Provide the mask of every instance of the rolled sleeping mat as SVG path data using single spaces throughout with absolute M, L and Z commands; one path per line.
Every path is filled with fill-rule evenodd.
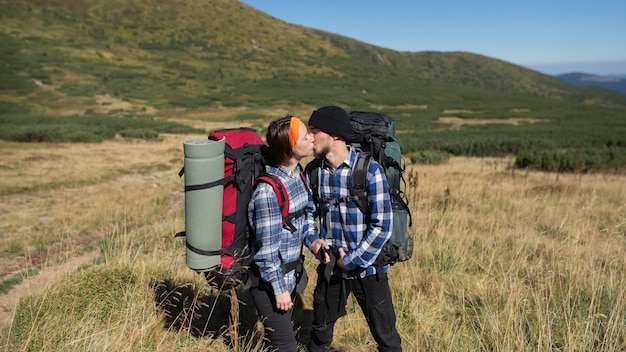
M 189 268 L 201 272 L 208 271 L 220 263 L 222 240 L 222 208 L 224 165 L 224 155 L 225 139 L 216 141 L 201 139 L 184 141 L 185 209 L 186 255 L 186 263 Z

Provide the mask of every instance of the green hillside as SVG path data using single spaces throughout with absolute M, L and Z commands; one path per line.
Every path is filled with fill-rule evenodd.
M 0 103 L 3 131 L 0 138 L 18 140 L 57 140 L 49 136 L 33 136 L 33 132 L 9 133 L 22 123 L 30 125 L 69 115 L 106 119 L 102 114 L 117 117 L 151 119 L 150 133 L 142 133 L 137 125 L 127 136 L 153 136 L 170 128 L 180 131 L 185 129 L 179 125 L 153 126 L 161 120 L 171 120 L 190 111 L 242 108 L 251 116 L 276 117 L 264 112 L 279 109 L 305 114 L 320 105 L 339 104 L 350 110 L 380 110 L 392 116 L 397 122 L 407 153 L 429 151 L 466 155 L 500 155 L 527 151 L 537 145 L 556 150 L 570 149 L 590 138 L 586 124 L 593 125 L 593 148 L 618 147 L 620 156 L 626 146 L 626 96 L 606 90 L 575 87 L 556 78 L 488 57 L 462 52 L 398 52 L 374 46 L 334 34 L 283 22 L 234 0 L 132 0 L 10 1 L 0 0 Z M 454 117 L 466 121 L 486 121 L 492 124 L 441 124 L 441 117 Z M 106 108 L 112 99 L 129 103 L 118 109 Z M 541 122 L 510 125 L 510 119 Z M 112 128 L 113 136 L 124 128 Z M 586 141 L 581 147 L 591 147 Z
M 376 47 L 330 33 L 288 24 L 232 0 L 174 1 L 97 1 L 37 1 L 1 2 L 2 24 L 3 90 L 31 94 L 37 87 L 33 80 L 57 87 L 61 93 L 77 96 L 107 93 L 130 99 L 142 99 L 154 104 L 183 104 L 197 98 L 197 104 L 280 104 L 293 99 L 324 100 L 335 94 L 320 92 L 321 84 L 330 91 L 341 90 L 346 104 L 423 104 L 437 98 L 442 91 L 452 91 L 453 95 L 469 94 L 477 88 L 509 94 L 518 94 L 577 102 L 596 99 L 603 104 L 626 104 L 626 98 L 615 95 L 599 96 L 564 83 L 555 78 L 487 57 L 466 53 L 404 53 Z M 269 93 L 291 92 L 287 97 Z

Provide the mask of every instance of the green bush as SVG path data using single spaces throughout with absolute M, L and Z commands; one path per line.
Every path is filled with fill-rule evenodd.
M 266 117 L 265 115 L 256 113 L 247 113 L 245 114 L 241 114 L 236 117 L 235 120 L 239 121 L 256 120 L 261 119 L 265 119 Z
M 157 139 L 160 133 L 204 133 L 204 130 L 194 128 L 178 123 L 167 121 L 156 121 L 151 119 L 135 118 L 123 118 L 92 113 L 81 116 L 77 115 L 68 117 L 62 116 L 45 116 L 26 113 L 9 113 L 0 115 L 0 139 L 21 142 L 100 142 L 104 140 L 115 138 L 117 133 L 126 138 Z M 5 109 L 14 109 L 11 105 L 4 104 Z M 4 107 L 0 104 L 0 109 Z
M 414 164 L 430 164 L 437 165 L 442 164 L 448 162 L 449 158 L 450 158 L 450 154 L 444 152 L 430 151 L 424 151 L 420 152 L 414 152 L 409 154 L 410 161 Z
M 190 108 L 196 108 L 202 106 L 210 105 L 215 103 L 213 99 L 209 97 L 197 96 L 192 97 L 180 96 L 176 96 L 169 99 L 169 104 L 176 106 L 180 106 Z
M 518 168 L 527 168 L 552 172 L 586 172 L 623 169 L 626 164 L 626 148 L 621 148 L 612 147 L 610 148 L 595 148 L 573 149 L 559 151 L 551 150 L 539 150 L 535 149 L 521 152 L 516 156 L 515 165 Z
M 133 138 L 150 140 L 151 139 L 157 139 L 159 136 L 158 132 L 155 131 L 150 129 L 126 129 L 119 132 L 121 137 L 128 138 Z

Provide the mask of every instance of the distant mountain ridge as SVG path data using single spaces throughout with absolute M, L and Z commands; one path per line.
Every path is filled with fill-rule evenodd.
M 574 85 L 581 87 L 588 87 L 593 86 L 602 87 L 625 94 L 626 94 L 626 79 L 615 76 L 605 76 L 583 73 L 570 73 L 558 75 L 556 77 Z

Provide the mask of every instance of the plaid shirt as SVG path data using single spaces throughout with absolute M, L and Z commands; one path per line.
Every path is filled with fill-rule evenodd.
M 373 265 L 384 244 L 391 235 L 392 213 L 387 181 L 384 170 L 377 162 L 372 159 L 367 174 L 366 180 L 367 198 L 370 209 L 369 216 L 361 212 L 353 201 L 347 202 L 342 202 L 332 205 L 322 202 L 320 217 L 320 238 L 325 239 L 333 249 L 343 248 L 346 253 L 343 262 L 348 271 L 361 269 L 358 276 L 363 277 L 377 273 Z M 350 196 L 349 181 L 351 168 L 356 159 L 356 151 L 351 147 L 349 154 L 340 166 L 335 171 L 324 159 L 321 163 L 321 173 L 319 177 L 319 191 L 322 199 L 336 199 Z M 357 278 L 335 267 L 333 275 L 345 278 Z M 305 244 L 310 248 L 312 243 L 317 237 L 306 237 Z
M 254 190 L 248 206 L 248 217 L 251 228 L 255 231 L 256 239 L 253 243 L 253 249 L 257 252 L 254 256 L 254 261 L 258 266 L 263 280 L 271 284 L 275 294 L 280 294 L 286 291 L 293 292 L 296 285 L 295 269 L 287 273 L 282 272 L 281 265 L 292 262 L 299 259 L 302 252 L 303 237 L 308 233 L 314 235 L 318 232 L 312 215 L 314 207 L 312 196 L 299 174 L 299 167 L 293 172 L 279 167 L 267 166 L 265 171 L 276 176 L 283 182 L 289 198 L 289 210 L 290 214 L 309 206 L 304 216 L 291 220 L 297 231 L 293 233 L 287 228 L 282 226 L 282 216 L 277 201 L 277 197 L 271 185 L 261 181 Z

